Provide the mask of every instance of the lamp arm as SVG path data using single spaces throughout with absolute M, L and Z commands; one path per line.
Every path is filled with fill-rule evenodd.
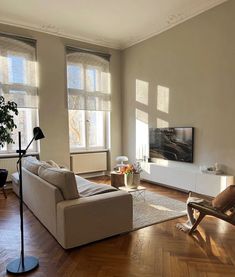
M 21 150 L 20 153 L 17 151 L 15 151 L 19 153 L 19 158 L 17 162 L 18 165 L 20 161 L 26 154 L 28 149 L 32 143 L 35 138 L 35 135 L 31 140 L 29 144 L 28 145 L 25 150 Z

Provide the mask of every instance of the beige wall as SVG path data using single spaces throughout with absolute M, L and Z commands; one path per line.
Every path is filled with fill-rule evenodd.
M 235 150 L 234 146 L 235 136 L 234 118 L 235 82 L 235 41 L 234 26 L 235 2 L 231 0 L 161 34 L 120 52 L 110 49 L 20 28 L 0 24 L 0 32 L 5 32 L 33 38 L 37 40 L 37 47 L 39 70 L 39 82 L 40 105 L 39 111 L 40 125 L 45 133 L 46 137 L 41 143 L 41 159 L 53 159 L 59 163 L 69 166 L 69 148 L 67 102 L 64 46 L 67 44 L 106 52 L 112 54 L 110 64 L 112 83 L 111 141 L 110 167 L 114 167 L 116 155 L 127 154 L 133 162 L 135 158 L 135 136 L 136 108 L 148 115 L 148 127 L 157 127 L 157 118 L 166 122 L 171 126 L 195 126 L 195 166 L 212 164 L 216 162 L 226 165 L 228 173 L 235 173 Z M 157 89 L 159 85 L 169 88 L 169 104 L 168 111 L 159 111 L 157 107 Z M 148 86 L 148 105 L 136 101 L 136 80 L 144 81 Z
M 111 124 L 111 145 L 112 149 L 110 155 L 111 162 L 112 167 L 115 163 L 115 156 L 120 155 L 122 151 L 121 140 L 121 113 L 119 112 L 121 108 L 120 73 L 120 52 L 118 51 L 67 39 L 58 37 L 51 35 L 6 25 L 0 24 L 0 32 L 4 32 L 33 38 L 37 40 L 37 51 L 39 71 L 39 94 L 40 98 L 39 111 L 39 124 L 45 134 L 46 138 L 40 142 L 41 148 L 40 153 L 41 159 L 45 160 L 52 159 L 61 164 L 69 166 L 69 139 L 68 122 L 67 101 L 66 76 L 65 45 L 71 45 L 105 52 L 111 54 L 110 68 L 112 81 L 112 101 Z
M 227 172 L 235 175 L 235 111 L 234 107 L 235 99 L 235 26 L 235 1 L 231 0 L 163 33 L 127 49 L 122 52 L 123 103 L 124 123 L 123 135 L 124 147 L 124 154 L 128 155 L 133 162 L 135 158 L 135 109 L 139 109 L 147 114 L 149 127 L 157 127 L 157 119 L 165 120 L 171 126 L 195 126 L 195 166 L 204 165 L 210 165 L 216 162 L 226 165 Z M 169 88 L 169 108 L 161 111 L 157 107 L 159 100 L 157 98 L 158 85 Z M 136 80 L 144 81 L 148 86 L 148 105 L 136 101 Z M 186 166 L 182 162 L 182 164 L 178 166 Z

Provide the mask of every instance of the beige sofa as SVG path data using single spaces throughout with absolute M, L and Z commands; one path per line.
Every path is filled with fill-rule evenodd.
M 60 189 L 54 185 L 44 180 L 35 174 L 24 168 L 23 169 L 23 192 L 24 202 L 28 207 L 40 221 L 44 225 L 60 244 L 64 249 L 72 248 L 119 234 L 131 231 L 132 227 L 133 217 L 132 196 L 125 192 L 119 190 L 86 197 L 81 197 L 71 200 L 65 200 Z M 13 189 L 18 195 L 18 187 L 16 179 L 13 175 Z M 83 179 L 78 179 L 79 182 Z

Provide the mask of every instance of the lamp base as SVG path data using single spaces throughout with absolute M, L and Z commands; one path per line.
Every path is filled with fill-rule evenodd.
M 6 267 L 8 273 L 16 274 L 20 274 L 25 273 L 31 271 L 36 268 L 38 267 L 39 263 L 38 259 L 32 256 L 27 256 L 25 257 L 24 258 L 24 267 L 23 267 L 21 258 L 14 260 L 7 265 L 7 269 Z

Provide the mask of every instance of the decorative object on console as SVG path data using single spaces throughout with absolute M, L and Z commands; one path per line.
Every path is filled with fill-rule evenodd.
M 39 127 L 35 127 L 33 130 L 33 137 L 28 145 L 25 150 L 21 150 L 21 132 L 18 133 L 19 145 L 19 149 L 15 152 L 17 152 L 19 158 L 17 162 L 17 165 L 19 169 L 19 184 L 20 212 L 20 217 L 21 239 L 21 253 L 20 258 L 14 260 L 7 265 L 7 272 L 15 274 L 23 274 L 32 270 L 38 267 L 39 263 L 38 259 L 32 256 L 24 256 L 24 234 L 23 213 L 23 200 L 22 179 L 22 159 L 25 155 L 28 149 L 34 140 L 44 139 L 44 135 L 42 131 Z
M 224 174 L 224 172 L 221 168 L 221 165 L 217 163 L 216 162 L 214 166 L 207 167 L 205 166 L 201 166 L 201 168 L 200 166 L 201 172 L 211 174 L 219 175 Z

